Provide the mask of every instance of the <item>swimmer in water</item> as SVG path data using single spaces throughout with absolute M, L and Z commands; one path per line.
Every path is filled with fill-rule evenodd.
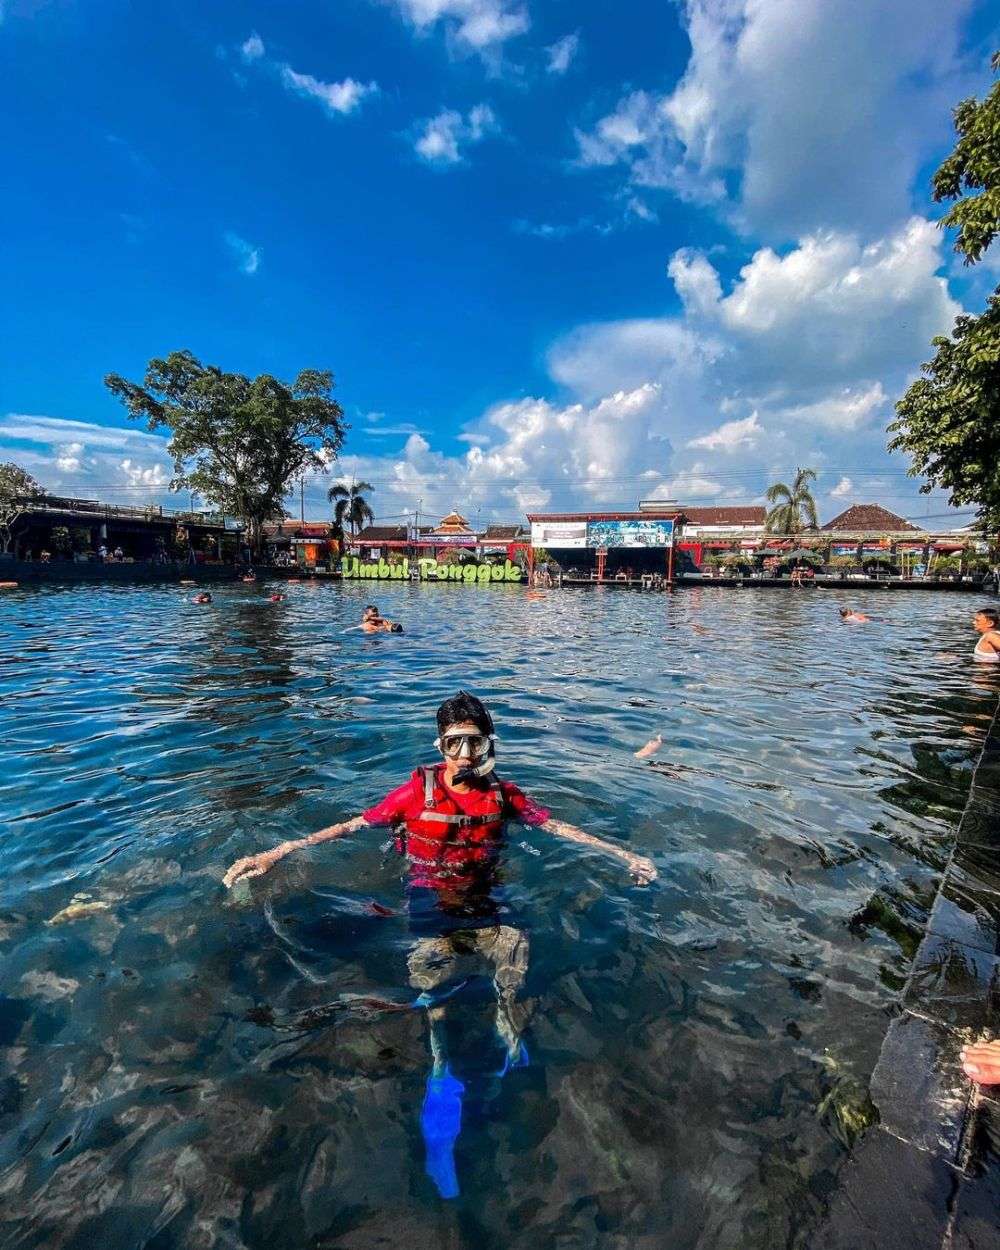
M 848 623 L 870 623 L 871 618 L 864 614 L 850 608 L 840 608 L 840 616 L 843 622 Z
M 407 859 L 407 898 L 410 928 L 415 940 L 408 957 L 410 983 L 419 993 L 414 1005 L 427 1011 L 432 1065 L 420 1116 L 426 1147 L 426 1170 L 444 1199 L 459 1193 L 453 1147 L 460 1130 L 463 1083 L 451 1073 L 448 1062 L 445 1000 L 463 984 L 459 978 L 479 969 L 491 974 L 497 1002 L 494 1031 L 505 1056 L 498 1077 L 529 1062 L 522 1038 L 530 1010 L 518 997 L 527 975 L 529 951 L 528 935 L 507 922 L 503 914 L 498 867 L 508 821 L 515 821 L 620 860 L 638 884 L 647 885 L 658 876 L 652 861 L 554 818 L 513 783 L 495 775 L 495 727 L 489 712 L 478 698 L 461 691 L 438 707 L 435 746 L 442 759 L 436 764 L 417 768 L 408 780 L 359 816 L 235 862 L 222 877 L 226 888 L 266 873 L 286 854 L 378 825 L 394 829 L 396 850 Z
M 974 660 L 981 663 L 996 665 L 1000 665 L 1000 612 L 991 607 L 978 610 L 973 620 L 974 628 L 982 635 L 977 642 L 973 654 Z
M 364 610 L 360 628 L 367 633 L 385 632 L 402 633 L 402 626 L 385 618 L 381 617 L 375 605 L 367 605 Z
M 269 595 L 269 601 L 274 603 L 283 602 L 287 599 L 283 593 L 277 592 Z
M 411 929 L 419 937 L 409 956 L 410 983 L 422 993 L 417 1003 L 428 1008 L 435 1073 L 440 1077 L 445 1067 L 444 1009 L 433 992 L 454 977 L 468 957 L 491 966 L 498 1002 L 496 1030 L 511 1066 L 522 1062 L 520 1036 L 527 1014 L 516 1000 L 528 967 L 528 938 L 504 922 L 497 898 L 499 857 L 504 844 L 506 823 L 513 820 L 621 861 L 636 883 L 644 886 L 655 880 L 658 872 L 649 859 L 557 819 L 514 784 L 495 775 L 496 733 L 490 713 L 478 698 L 461 691 L 438 708 L 435 747 L 441 758 L 437 764 L 417 768 L 408 780 L 362 814 L 258 854 L 235 861 L 222 878 L 226 888 L 266 873 L 292 852 L 378 825 L 394 828 L 396 849 L 408 860 L 407 889 Z
M 255 583 L 257 579 L 256 580 L 256 575 L 251 569 L 247 574 L 242 577 L 242 583 Z
M 193 597 L 191 601 L 194 604 L 198 604 L 200 605 L 212 603 L 212 597 L 210 593 L 206 592 L 201 592 Z

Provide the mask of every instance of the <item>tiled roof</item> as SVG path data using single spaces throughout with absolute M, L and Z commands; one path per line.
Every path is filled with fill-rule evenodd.
M 689 523 L 702 525 L 763 525 L 766 518 L 766 509 L 762 506 L 739 505 L 739 506 L 701 507 L 684 507 L 684 513 Z
M 454 510 L 441 520 L 440 524 L 435 528 L 434 533 L 444 534 L 451 533 L 466 533 L 471 532 L 467 520 Z
M 487 528 L 483 536 L 485 540 L 514 540 L 522 531 L 521 525 L 507 525 L 491 524 Z
M 358 533 L 356 541 L 360 543 L 375 543 L 389 541 L 405 541 L 408 536 L 406 525 L 396 525 L 394 526 L 370 526 Z
M 825 531 L 886 533 L 903 531 L 920 532 L 903 518 L 876 504 L 854 504 L 820 528 Z

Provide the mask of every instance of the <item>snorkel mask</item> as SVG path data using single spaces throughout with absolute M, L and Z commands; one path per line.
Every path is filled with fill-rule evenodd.
M 435 740 L 435 746 L 445 759 L 467 761 L 455 775 L 453 779 L 459 783 L 486 776 L 495 769 L 495 733 L 489 733 L 461 731 L 452 733 L 447 731 Z

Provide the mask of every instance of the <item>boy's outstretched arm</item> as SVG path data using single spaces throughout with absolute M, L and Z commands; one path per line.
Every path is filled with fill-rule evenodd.
M 627 866 L 637 884 L 644 885 L 651 883 L 658 876 L 656 868 L 650 859 L 628 851 L 623 848 L 594 836 L 566 822 L 551 817 L 538 827 L 564 839 L 588 846 L 622 860 Z
M 270 850 L 256 855 L 242 858 L 233 863 L 224 876 L 223 883 L 228 888 L 238 881 L 242 881 L 265 874 L 276 863 L 285 856 L 297 850 L 339 837 L 364 827 L 367 823 L 363 816 L 357 816 L 348 821 L 339 823 L 317 831 L 302 839 L 282 843 Z

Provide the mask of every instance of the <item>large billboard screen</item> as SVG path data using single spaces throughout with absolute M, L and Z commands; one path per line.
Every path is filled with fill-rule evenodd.
M 587 546 L 597 548 L 666 548 L 673 544 L 674 523 L 672 519 L 631 519 L 626 520 L 590 521 L 587 526 Z
M 531 523 L 531 543 L 533 548 L 571 549 L 586 548 L 588 544 L 588 526 L 586 521 L 578 522 L 549 522 L 544 521 Z

